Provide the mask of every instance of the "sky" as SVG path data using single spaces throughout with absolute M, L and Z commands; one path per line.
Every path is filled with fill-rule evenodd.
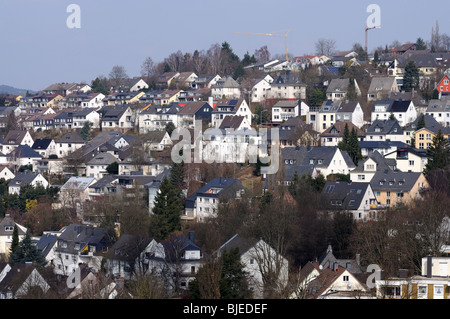
M 285 53 L 286 47 L 290 55 L 297 56 L 315 53 L 315 44 L 318 39 L 334 39 L 338 51 L 350 50 L 355 42 L 364 46 L 366 21 L 374 13 L 367 11 L 369 4 L 379 5 L 381 27 L 368 32 L 368 51 L 398 41 L 402 43 L 417 41 L 418 36 L 429 42 L 432 29 L 438 21 L 440 33 L 450 34 L 450 21 L 447 17 L 450 7 L 450 2 L 446 0 L 427 0 L 426 4 L 418 0 L 340 0 L 305 1 L 301 0 L 193 0 L 189 1 L 173 0 L 169 1 L 155 0 L 0 0 L 0 83 L 22 89 L 41 90 L 54 83 L 65 82 L 82 82 L 89 83 L 98 76 L 107 76 L 115 64 L 123 66 L 130 77 L 140 75 L 141 63 L 149 56 L 157 63 L 178 50 L 187 53 L 209 49 L 212 45 L 226 41 L 240 58 L 266 45 L 272 56 Z M 67 9 L 72 3 L 79 7 L 79 17 L 73 20 L 75 12 Z M 265 36 L 245 33 L 260 33 L 287 34 L 287 37 Z M 79 22 L 79 28 L 68 28 L 68 22 Z

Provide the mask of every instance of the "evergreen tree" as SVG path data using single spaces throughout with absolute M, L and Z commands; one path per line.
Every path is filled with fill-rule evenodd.
M 424 171 L 427 175 L 432 170 L 442 169 L 448 166 L 450 161 L 450 146 L 448 141 L 443 135 L 440 129 L 437 134 L 433 137 L 432 144 L 427 150 L 427 154 L 428 160 Z
M 349 128 L 347 123 L 346 122 L 344 129 L 343 137 L 341 141 L 337 145 L 340 150 L 349 152 L 350 134 Z
M 94 80 L 93 80 L 91 84 L 92 92 L 99 93 L 103 93 L 101 94 L 107 95 L 109 92 L 108 88 L 107 79 L 102 77 L 98 77 Z
M 154 201 L 153 214 L 151 220 L 150 233 L 158 240 L 163 240 L 171 233 L 181 229 L 181 222 L 180 217 L 183 207 L 182 199 L 180 196 L 180 190 L 174 185 L 169 177 L 165 177 L 161 183 L 158 194 L 156 196 Z
M 19 245 L 19 240 L 18 229 L 17 225 L 14 225 L 13 233 L 12 238 L 12 242 L 10 248 L 10 253 L 13 254 L 17 249 Z
M 344 132 L 342 140 L 338 144 L 338 148 L 342 151 L 346 151 L 356 166 L 358 162 L 362 157 L 361 150 L 359 144 L 357 132 L 355 128 L 352 128 L 352 131 L 350 132 L 347 123 L 344 128 Z
M 220 287 L 221 299 L 244 299 L 249 297 L 249 292 L 246 274 L 243 268 L 244 267 L 240 260 L 239 248 L 235 248 L 228 251 L 224 251 L 221 258 L 222 262 L 222 271 L 220 283 Z
M 350 101 L 355 101 L 357 98 L 356 87 L 354 78 L 350 77 L 352 78 L 349 78 L 349 84 L 347 90 L 346 99 L 348 99 Z
M 424 114 L 420 114 L 418 119 L 417 122 L 417 126 L 416 130 L 418 130 L 425 127 L 426 123 L 425 124 L 425 119 Z
M 38 250 L 36 246 L 32 243 L 30 234 L 31 233 L 27 232 L 23 240 L 19 244 L 16 250 L 10 255 L 9 260 L 9 264 L 22 263 L 31 262 L 37 264 L 35 265 L 44 266 L 46 262 L 45 259 L 40 250 Z
M 90 129 L 91 131 L 92 123 L 89 121 L 85 121 L 87 122 L 84 122 L 83 126 L 80 131 L 80 135 L 83 139 L 85 141 L 89 141 L 91 137 Z
M 426 50 L 427 48 L 427 46 L 425 42 L 422 38 L 419 37 L 416 41 L 415 46 L 416 44 L 416 50 Z
M 403 87 L 406 92 L 410 92 L 414 89 L 417 89 L 419 85 L 419 71 L 414 61 L 411 61 L 406 65 L 405 70 L 403 82 Z

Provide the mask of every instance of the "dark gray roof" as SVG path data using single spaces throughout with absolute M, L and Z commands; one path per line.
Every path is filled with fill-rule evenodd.
M 112 259 L 129 261 L 130 262 L 134 262 L 153 239 L 149 237 L 144 237 L 136 235 L 126 234 L 122 234 L 119 238 L 114 244 L 109 251 L 108 258 Z
M 52 139 L 44 138 L 39 138 L 35 140 L 31 148 L 35 150 L 46 150 L 49 146 L 52 141 L 53 141 Z
M 388 171 L 383 171 L 381 172 L 377 172 L 373 177 L 370 183 L 374 191 L 378 191 L 382 190 L 387 191 L 410 191 L 422 173 L 418 172 L 406 172 L 394 171 L 396 172 Z
M 332 79 L 328 87 L 326 92 L 329 93 L 339 92 L 343 92 L 343 93 L 347 92 L 347 89 L 350 82 L 350 79 L 348 78 L 344 78 L 346 79 Z
M 9 157 L 20 158 L 42 158 L 42 156 L 31 148 L 31 147 L 26 144 L 22 144 L 24 145 L 20 145 L 15 149 L 8 155 Z
M 422 115 L 424 117 L 425 123 L 425 128 L 434 133 L 437 133 L 440 129 L 443 134 L 445 134 L 450 133 L 450 127 L 445 127 L 440 124 L 433 116 L 426 114 L 421 114 L 421 115 L 417 117 L 414 121 L 408 124 L 405 128 L 405 130 L 410 131 L 416 131 L 417 129 L 417 125 Z
M 70 224 L 64 228 L 62 232 L 58 238 L 58 242 L 65 242 L 67 246 L 60 245 L 55 249 L 58 251 L 75 254 L 79 253 L 87 246 L 95 246 L 97 252 L 101 252 L 103 248 L 109 245 L 109 240 L 106 229 L 101 227 L 94 227 L 89 225 L 79 224 Z
M 9 181 L 8 186 L 20 186 L 27 185 L 33 182 L 33 181 L 39 174 L 40 173 L 28 172 L 18 172 L 14 178 Z
M 386 112 L 396 113 L 405 112 L 407 111 L 409 107 L 412 102 L 411 100 L 391 99 L 385 99 L 381 100 L 376 100 L 372 110 L 374 111 L 377 105 L 386 105 Z
M 224 251 L 229 251 L 233 249 L 238 249 L 238 250 L 241 256 L 242 255 L 255 245 L 257 241 L 253 239 L 243 237 L 237 233 L 233 236 L 226 242 L 221 246 L 219 248 L 217 252 L 219 255 Z
M 65 143 L 80 144 L 84 144 L 85 142 L 79 133 L 75 132 L 74 130 L 63 135 L 60 139 L 54 141 L 57 143 Z
M 368 93 L 379 93 L 377 92 L 389 93 L 396 82 L 396 81 L 395 77 L 373 77 L 370 86 L 368 90 Z
M 115 162 L 119 162 L 119 160 L 113 155 L 107 152 L 100 152 L 94 157 L 85 164 L 90 165 L 108 165 Z
M 390 159 L 383 157 L 378 151 L 374 151 L 369 154 L 367 158 L 364 159 L 364 161 L 359 161 L 357 166 L 353 171 L 352 169 L 352 173 L 359 172 L 363 172 L 365 163 L 370 159 L 374 161 L 377 165 L 376 169 L 377 171 L 394 170 L 396 166 L 396 160 L 394 159 Z
M 327 167 L 329 166 L 334 155 L 339 149 L 334 146 L 325 147 L 301 146 L 295 147 L 286 147 L 281 150 L 281 155 L 283 162 L 287 159 L 288 160 L 294 160 L 294 165 L 305 165 L 307 166 L 312 165 L 316 167 Z M 343 151 L 342 150 L 342 154 L 347 165 L 353 168 L 354 164 L 350 158 L 347 152 Z M 320 159 L 322 162 L 318 163 Z
M 56 244 L 58 236 L 50 234 L 43 234 L 40 238 L 36 244 L 37 249 L 41 251 L 44 257 L 48 255 L 54 245 Z
M 326 208 L 336 210 L 354 210 L 358 209 L 364 197 L 366 191 L 370 184 L 366 182 L 359 182 L 333 181 L 327 181 L 324 187 L 322 192 L 323 198 L 323 203 Z
M 401 126 L 399 124 L 397 120 L 376 120 L 372 122 L 372 123 L 367 129 L 366 134 L 369 135 L 383 135 L 390 134 L 390 135 L 394 134 L 403 135 L 403 130 Z

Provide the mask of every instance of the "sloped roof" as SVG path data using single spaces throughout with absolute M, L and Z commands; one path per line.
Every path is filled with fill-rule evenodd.
M 347 210 L 351 211 L 359 208 L 363 199 L 367 189 L 370 185 L 369 183 L 359 182 L 331 181 L 327 181 L 323 189 L 322 194 L 325 200 L 324 204 L 328 209 L 339 210 Z M 335 201 L 340 201 L 340 205 L 333 204 L 332 202 L 337 202 Z
M 343 92 L 343 93 L 347 92 L 347 89 L 349 85 L 350 81 L 347 77 L 346 79 L 332 79 L 328 87 L 326 92 L 328 93 L 339 92 Z
M 87 177 L 73 176 L 69 178 L 69 180 L 61 187 L 61 191 L 64 190 L 80 190 L 82 191 L 89 187 L 92 183 L 96 181 L 97 180 L 93 177 Z
M 3 141 L 4 144 L 19 144 L 24 138 L 28 131 L 24 130 L 9 130 Z
M 5 230 L 5 226 L 9 226 L 14 227 L 16 224 L 17 226 L 19 235 L 25 235 L 27 231 L 27 228 L 17 223 L 13 220 L 13 218 L 8 215 L 6 215 L 0 222 L 0 236 L 11 236 L 12 234 L 12 232 L 6 232 Z
M 35 140 L 31 148 L 35 150 L 46 150 L 49 146 L 53 140 L 54 139 L 43 138 L 39 138 Z
M 227 241 L 222 245 L 219 247 L 218 252 L 220 253 L 224 251 L 229 251 L 236 248 L 239 250 L 239 254 L 242 255 L 246 253 L 250 248 L 254 247 L 257 241 L 255 239 L 245 238 L 238 234 L 235 234 Z
M 374 135 L 379 135 L 394 134 L 403 135 L 403 130 L 401 126 L 399 124 L 397 120 L 376 120 L 372 122 L 372 123 L 367 129 L 366 134 Z M 394 129 L 398 129 L 395 133 Z
M 32 271 L 36 269 L 34 265 L 30 264 L 21 264 L 17 263 L 17 264 L 12 265 L 10 271 L 8 272 L 0 283 L 0 291 L 4 293 L 9 291 L 15 294 L 20 287 L 24 284 L 24 282 L 32 272 Z
M 120 161 L 115 156 L 107 152 L 101 152 L 97 154 L 97 155 L 87 162 L 85 163 L 88 165 L 108 165 L 112 163 Z
M 109 251 L 108 258 L 120 260 L 132 261 L 136 260 L 142 252 L 153 239 L 149 237 L 144 237 L 136 235 L 126 234 L 122 234 L 114 244 Z
M 323 147 L 303 146 L 299 146 L 295 147 L 286 147 L 281 150 L 281 155 L 283 160 L 287 159 L 291 159 L 295 160 L 296 165 L 313 165 L 317 167 L 328 167 L 334 155 L 338 150 L 338 148 L 334 146 Z M 347 152 L 343 151 L 342 150 L 342 154 L 346 163 L 350 167 L 354 167 L 354 164 L 350 158 Z M 317 160 L 322 160 L 322 164 L 318 164 Z M 310 164 L 310 160 L 314 160 L 314 164 Z
M 422 173 L 418 172 L 381 171 L 376 173 L 375 174 L 370 183 L 374 191 L 382 190 L 389 191 L 410 191 Z
M 79 133 L 75 132 L 76 131 L 72 131 L 65 134 L 59 139 L 54 142 L 59 143 L 67 143 L 84 144 L 85 142 Z
M 389 92 L 391 91 L 396 81 L 395 77 L 373 77 L 370 86 L 368 90 L 368 93 Z
M 178 114 L 196 114 L 200 109 L 206 105 L 210 106 L 209 105 L 207 102 L 189 102 L 179 110 Z
M 377 165 L 376 170 L 378 171 L 393 170 L 396 165 L 396 160 L 394 159 L 390 159 L 386 158 L 377 151 L 374 151 L 369 154 L 367 158 L 364 159 L 364 161 L 359 161 L 357 166 L 353 171 L 352 169 L 352 173 L 361 172 L 365 171 L 364 168 L 365 163 L 369 160 L 373 160 Z
M 37 249 L 41 251 L 44 257 L 48 255 L 54 245 L 56 244 L 58 236 L 50 234 L 43 234 L 37 242 L 36 245 Z
M 236 116 L 228 115 L 226 116 L 225 116 L 219 127 L 219 129 L 226 129 L 228 128 L 235 129 L 235 130 L 239 128 L 242 123 L 244 119 L 244 116 Z
M 42 158 L 42 156 L 31 148 L 31 147 L 25 144 L 21 145 L 20 144 L 17 148 L 10 152 L 9 157 L 22 158 Z
M 366 135 L 363 131 L 356 126 L 356 125 L 349 121 L 337 121 L 331 126 L 326 129 L 320 136 L 325 137 L 343 137 L 344 135 L 345 127 L 347 124 L 349 132 L 351 134 L 352 130 L 355 129 L 358 137 L 362 137 Z
M 8 186 L 20 186 L 29 184 L 33 182 L 38 175 L 40 175 L 39 173 L 29 172 L 18 172 L 14 178 L 8 183 Z

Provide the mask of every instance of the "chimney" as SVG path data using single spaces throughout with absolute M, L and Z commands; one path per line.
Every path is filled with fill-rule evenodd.
M 356 254 L 356 262 L 359 267 L 360 265 L 360 254 Z
M 195 232 L 191 231 L 189 233 L 189 240 L 193 243 L 195 243 Z
M 338 264 L 336 261 L 333 265 L 333 271 L 337 271 L 338 269 Z
M 432 256 L 427 256 L 426 274 L 427 279 L 432 277 Z

